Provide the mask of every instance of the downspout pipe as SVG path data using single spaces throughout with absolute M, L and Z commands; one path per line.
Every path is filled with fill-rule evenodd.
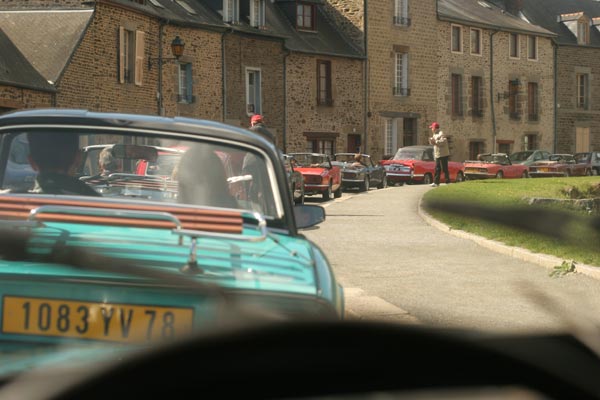
M 282 140 L 283 138 L 282 149 L 283 153 L 287 153 L 287 120 L 288 122 L 287 115 L 288 111 L 287 106 L 287 60 L 291 53 L 287 48 L 283 58 L 283 121 Z
M 165 20 L 161 20 L 159 24 L 158 57 L 158 65 L 157 94 L 157 98 L 158 116 L 164 116 L 163 97 L 162 89 L 163 63 L 163 48 L 164 28 L 166 24 Z
M 221 52 L 222 64 L 221 68 L 222 74 L 222 122 L 225 122 L 227 114 L 227 82 L 226 61 L 225 38 L 227 34 L 230 34 L 234 32 L 233 28 L 231 28 L 223 32 L 221 38 Z
M 552 40 L 553 48 L 553 54 L 554 58 L 553 63 L 554 72 L 553 70 L 554 80 L 553 84 L 554 94 L 553 93 L 554 100 L 553 131 L 553 153 L 557 153 L 558 141 L 557 116 L 558 108 L 558 96 L 557 91 L 558 85 L 557 81 L 558 73 L 557 69 L 558 63 L 557 64 L 558 54 L 558 45 L 555 40 Z
M 369 116 L 369 69 L 368 46 L 368 0 L 364 0 L 364 9 L 363 13 L 364 21 L 364 25 L 363 29 L 364 33 L 364 64 L 363 68 L 364 104 L 363 116 L 364 136 L 364 144 L 361 144 L 362 153 L 372 154 L 368 149 Z
M 496 126 L 496 120 L 494 104 L 494 67 L 494 55 L 493 36 L 500 31 L 494 31 L 490 33 L 490 81 L 490 96 L 489 94 L 490 102 L 490 106 L 492 125 L 492 152 L 496 154 L 496 139 L 497 135 Z

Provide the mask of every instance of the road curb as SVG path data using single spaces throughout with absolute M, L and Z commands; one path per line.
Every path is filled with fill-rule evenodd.
M 487 249 L 503 254 L 550 269 L 561 265 L 565 260 L 561 258 L 549 255 L 539 253 L 535 253 L 526 249 L 507 245 L 501 242 L 490 240 L 468 232 L 452 228 L 434 218 L 421 207 L 422 199 L 418 203 L 418 215 L 430 225 L 442 231 L 464 239 L 470 240 Z M 574 273 L 580 273 L 595 279 L 600 280 L 600 268 L 592 265 L 576 263 L 575 269 Z
M 348 320 L 372 320 L 392 322 L 398 322 L 408 324 L 421 324 L 418 320 L 407 311 L 379 297 L 367 295 L 362 288 L 353 288 L 344 288 L 346 300 L 345 314 L 344 318 Z

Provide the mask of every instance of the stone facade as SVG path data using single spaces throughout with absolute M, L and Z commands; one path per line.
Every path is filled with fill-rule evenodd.
M 556 152 L 573 153 L 600 149 L 600 66 L 598 62 L 600 58 L 600 49 L 596 47 L 574 46 L 563 45 L 558 47 L 557 54 L 557 135 Z M 578 89 L 577 74 L 586 74 L 588 78 L 587 86 L 588 92 L 588 107 L 578 107 L 577 102 Z
M 173 116 L 182 116 L 222 120 L 222 92 L 220 68 L 213 68 L 221 63 L 221 35 L 215 32 L 171 26 L 161 26 L 156 19 L 110 3 L 102 2 L 96 4 L 96 11 L 93 19 L 57 86 L 59 90 L 56 103 L 58 107 L 84 107 L 90 110 L 109 112 L 125 112 Z M 120 83 L 119 76 L 118 34 L 120 26 L 129 30 L 144 32 L 144 49 L 142 62 L 142 84 L 128 83 Z M 171 58 L 170 42 L 178 34 L 187 45 L 179 61 L 192 63 L 193 78 L 192 93 L 195 100 L 189 104 L 178 102 L 178 65 L 170 60 L 164 60 L 162 66 L 158 64 L 160 33 L 162 28 L 162 58 Z M 158 101 L 162 93 L 162 104 Z
M 427 127 L 436 116 L 437 102 L 435 94 L 437 86 L 436 77 L 438 58 L 436 43 L 437 36 L 435 28 L 437 17 L 435 0 L 409 1 L 408 14 L 409 22 L 405 24 L 393 22 L 394 2 L 369 2 L 368 40 L 369 74 L 369 125 L 370 151 L 377 157 L 382 158 L 394 154 L 397 148 L 407 145 L 426 144 L 429 131 Z M 397 60 L 395 56 L 400 53 L 408 53 L 408 64 L 407 93 L 395 93 Z
M 470 43 L 470 32 L 472 27 L 440 21 L 437 23 L 439 64 L 437 76 L 438 87 L 437 96 L 439 106 L 437 119 L 442 129 L 451 139 L 451 158 L 456 161 L 462 161 L 475 157 L 475 152 L 512 152 L 524 150 L 526 146 L 552 151 L 554 134 L 554 61 L 552 40 L 548 37 L 537 36 L 537 60 L 529 60 L 527 53 L 527 35 L 518 35 L 520 50 L 518 59 L 509 57 L 509 32 L 481 29 L 481 55 L 471 54 Z M 452 109 L 452 74 L 458 75 L 462 81 L 460 91 L 462 115 L 457 115 Z M 473 76 L 481 78 L 481 113 L 473 113 Z M 530 82 L 537 84 L 537 113 L 530 116 L 528 106 L 528 88 Z M 450 48 L 452 25 L 462 30 L 462 52 L 452 52 Z M 515 99 L 515 108 L 510 110 L 509 81 L 520 81 Z M 477 151 L 470 146 L 473 141 L 479 143 Z M 490 86 L 490 78 L 493 74 L 492 88 Z
M 348 141 L 353 134 L 357 136 L 364 132 L 363 123 L 364 119 L 363 72 L 364 61 L 360 59 L 353 59 L 292 53 L 287 57 L 286 64 L 287 99 L 286 128 L 287 141 L 286 152 L 320 151 L 320 149 L 308 149 L 309 141 L 321 141 L 332 142 L 332 153 L 339 152 L 356 151 Z M 317 105 L 317 61 L 327 61 L 331 62 L 332 94 L 332 105 Z
M 5 85 L 0 84 L 0 113 L 22 108 L 45 108 L 53 106 L 53 93 Z
M 261 83 L 261 107 L 260 112 L 263 116 L 265 124 L 276 137 L 276 142 L 279 148 L 284 148 L 284 107 L 285 103 L 284 74 L 284 50 L 282 41 L 261 39 L 254 37 L 247 37 L 235 34 L 225 34 L 225 71 L 226 111 L 225 122 L 233 125 L 248 128 L 252 113 L 246 106 L 246 96 L 247 74 L 248 69 L 260 71 Z M 213 69 L 217 72 L 221 71 L 212 64 Z

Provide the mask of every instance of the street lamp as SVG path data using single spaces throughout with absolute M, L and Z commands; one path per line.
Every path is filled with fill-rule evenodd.
M 183 54 L 185 44 L 181 38 L 177 35 L 171 43 L 171 50 L 174 57 L 166 57 L 148 58 L 148 69 L 150 70 L 152 67 L 153 61 L 158 61 L 161 65 L 173 60 L 178 60 Z

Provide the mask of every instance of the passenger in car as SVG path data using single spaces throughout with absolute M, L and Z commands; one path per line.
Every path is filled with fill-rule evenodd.
M 102 196 L 85 183 L 74 176 L 74 171 L 80 162 L 79 139 L 77 135 L 57 132 L 29 132 L 28 136 L 29 148 L 29 161 L 32 167 L 37 173 L 34 187 L 31 192 L 36 193 L 64 195 Z
M 199 145 L 189 148 L 182 157 L 177 167 L 178 191 L 178 202 L 188 204 L 232 208 L 238 208 L 238 204 L 235 198 L 230 194 L 227 179 L 221 159 L 215 153 L 211 147 L 204 145 Z

